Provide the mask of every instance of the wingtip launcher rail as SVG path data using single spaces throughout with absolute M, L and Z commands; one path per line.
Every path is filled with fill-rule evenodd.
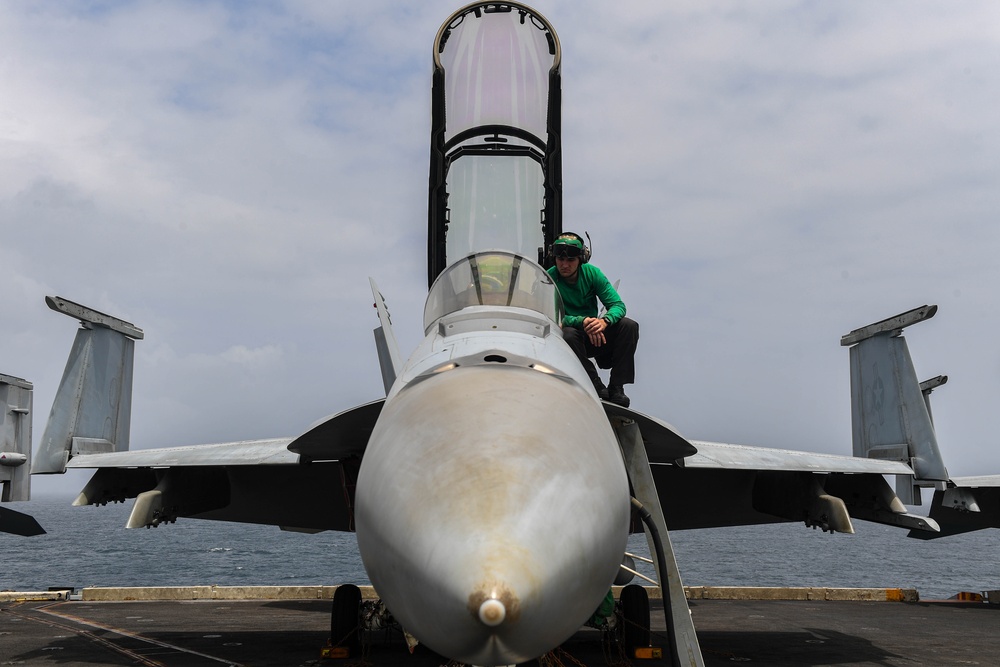
M 120 333 L 130 338 L 140 340 L 144 338 L 144 334 L 142 330 L 131 323 L 90 308 L 58 296 L 46 296 L 45 301 L 50 309 L 80 320 L 84 326 L 89 327 L 94 325 L 111 329 Z

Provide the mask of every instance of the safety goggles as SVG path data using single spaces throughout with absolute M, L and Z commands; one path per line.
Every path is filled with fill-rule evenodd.
M 573 246 L 565 245 L 558 245 L 553 252 L 555 257 L 559 259 L 574 259 L 579 258 L 581 253 L 580 249 Z

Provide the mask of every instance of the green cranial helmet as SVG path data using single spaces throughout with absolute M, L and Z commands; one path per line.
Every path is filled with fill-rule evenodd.
M 551 247 L 550 253 L 553 258 L 558 257 L 579 258 L 582 264 L 589 261 L 591 253 L 581 236 L 572 232 L 565 232 L 556 238 Z
M 581 252 L 584 248 L 584 244 L 581 238 L 574 233 L 566 233 L 559 236 L 553 243 L 554 246 L 565 245 L 573 246 Z

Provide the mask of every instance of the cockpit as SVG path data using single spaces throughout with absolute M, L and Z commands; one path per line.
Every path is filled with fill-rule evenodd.
M 540 313 L 559 326 L 564 314 L 562 300 L 551 278 L 541 266 L 516 254 L 505 251 L 486 251 L 472 254 L 457 262 L 444 271 L 432 285 L 425 306 L 424 327 L 427 332 L 440 318 L 470 306 L 496 306 L 528 309 Z

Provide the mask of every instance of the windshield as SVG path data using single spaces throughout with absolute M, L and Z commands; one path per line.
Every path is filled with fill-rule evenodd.
M 432 286 L 426 302 L 424 318 L 425 331 L 430 329 L 437 320 L 444 316 L 470 306 L 508 306 L 528 309 L 541 313 L 560 326 L 564 312 L 561 299 L 551 278 L 541 266 L 512 253 L 500 251 L 488 251 L 471 255 L 457 262 L 442 273 Z

